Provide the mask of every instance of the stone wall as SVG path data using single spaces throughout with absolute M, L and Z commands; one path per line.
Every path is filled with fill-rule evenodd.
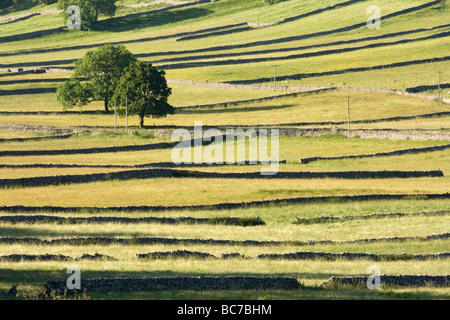
M 421 287 L 425 286 L 442 287 L 448 287 L 449 285 L 450 275 L 380 275 L 381 286 L 386 285 L 390 286 L 411 287 Z M 367 286 L 368 276 L 354 276 L 342 277 L 334 276 L 327 281 L 322 284 L 321 287 L 328 287 L 333 285 L 358 286 Z
M 339 222 L 353 220 L 366 219 L 389 218 L 393 218 L 409 216 L 415 216 L 424 215 L 428 216 L 435 215 L 446 215 L 450 213 L 450 211 L 443 210 L 441 211 L 423 212 L 405 213 L 401 212 L 393 213 L 379 213 L 360 215 L 352 215 L 330 216 L 325 216 L 305 218 L 299 217 L 295 219 L 295 224 L 311 224 L 333 222 Z
M 267 205 L 317 203 L 335 201 L 356 201 L 389 200 L 399 200 L 418 199 L 422 200 L 445 199 L 450 199 L 450 193 L 435 193 L 433 194 L 374 194 L 358 195 L 336 196 L 302 197 L 255 201 L 231 203 L 220 203 L 208 205 L 169 206 L 135 206 L 113 207 L 71 207 L 49 206 L 24 206 L 20 205 L 8 206 L 0 206 L 0 212 L 20 212 L 24 213 L 35 212 L 49 212 L 47 213 L 57 212 L 61 213 L 70 212 L 154 212 L 184 210 L 225 210 L 255 206 L 262 206 Z
M 223 225 L 246 226 L 253 226 L 264 225 L 265 223 L 260 217 L 252 218 L 230 217 L 203 218 L 181 217 L 172 218 L 170 217 L 138 217 L 138 218 L 110 216 L 78 217 L 65 217 L 46 215 L 24 215 L 16 214 L 12 216 L 0 216 L 0 222 L 16 224 L 17 223 L 45 223 L 68 224 L 98 224 L 109 223 L 132 224 L 157 223 L 164 224 L 204 224 Z M 0 237 L 0 242 L 7 241 L 15 241 L 11 238 L 8 239 Z
M 443 56 L 445 57 L 430 58 L 426 59 L 406 61 L 368 67 L 361 67 L 336 70 L 322 72 L 310 73 L 305 73 L 295 74 L 283 76 L 279 76 L 276 78 L 280 81 L 289 80 L 300 80 L 304 78 L 317 77 L 340 74 L 351 73 L 366 71 L 376 70 L 380 70 L 388 68 L 394 68 L 413 65 L 423 64 L 435 62 L 446 61 L 450 60 L 450 56 Z M 273 77 L 266 77 L 264 78 L 260 78 L 248 80 L 227 81 L 226 83 L 235 84 L 255 84 L 260 83 L 269 82 L 273 81 Z
M 445 145 L 435 146 L 430 147 L 418 148 L 413 148 L 380 153 L 370 154 L 350 155 L 346 156 L 326 157 L 314 157 L 298 159 L 301 164 L 305 164 L 321 160 L 333 160 L 348 159 L 363 158 L 380 157 L 384 157 L 408 154 L 413 154 L 422 153 L 445 150 L 450 148 L 450 143 Z
M 85 290 L 89 292 L 133 291 L 141 291 L 153 289 L 168 290 L 256 290 L 269 289 L 290 290 L 299 288 L 301 285 L 295 278 L 285 277 L 219 277 L 166 277 L 144 278 L 103 278 L 81 279 L 81 290 Z M 48 281 L 45 286 L 47 294 L 53 291 L 59 293 L 64 293 L 66 286 L 66 280 L 56 280 L 54 281 Z
M 446 259 L 450 258 L 450 252 L 437 253 L 433 254 L 410 254 L 406 253 L 402 254 L 383 254 L 359 252 L 343 252 L 339 253 L 317 252 L 306 251 L 304 252 L 300 252 L 281 254 L 264 254 L 258 255 L 258 259 L 275 259 L 298 260 L 313 260 L 317 259 L 332 260 L 357 260 L 362 259 L 376 261 L 400 261 L 419 260 L 442 259 Z
M 328 55 L 337 54 L 359 50 L 389 46 L 427 40 L 432 39 L 449 37 L 450 31 L 414 39 L 400 40 L 393 42 L 377 43 L 356 47 L 350 47 L 338 49 L 333 49 L 303 53 L 298 53 L 275 58 L 271 57 L 249 58 L 245 58 L 210 61 L 200 61 L 194 62 L 194 61 L 169 64 L 158 64 L 157 68 L 166 70 L 171 69 L 179 69 L 203 67 L 225 65 L 232 65 L 254 63 L 274 61 L 280 62 L 278 61 L 297 59 Z M 202 56 L 197 56 L 195 60 L 201 59 Z M 221 34 L 227 34 L 224 30 Z M 195 36 L 191 38 L 202 37 L 200 36 Z M 244 30 L 237 30 L 236 32 L 242 31 Z M 205 59 L 209 56 L 203 56 Z M 186 57 L 184 61 L 189 60 Z M 232 31 L 228 31 L 228 33 L 232 33 Z
M 328 240 L 280 241 L 264 240 L 266 241 L 250 240 L 205 239 L 181 238 L 143 237 L 126 238 L 101 236 L 93 237 L 79 237 L 61 238 L 45 239 L 37 237 L 0 237 L 0 244 L 28 244 L 44 246 L 77 245 L 75 246 L 86 245 L 179 245 L 203 245 L 236 246 L 251 246 L 255 247 L 274 246 L 303 246 L 326 245 L 335 245 L 365 243 L 388 242 L 424 241 L 445 240 L 450 239 L 450 233 L 442 233 L 423 236 L 389 237 L 379 238 L 367 238 L 351 240 L 336 241 Z M 29 218 L 19 215 L 11 216 L 7 219 L 2 217 L 1 220 L 4 223 L 14 221 L 13 223 L 27 223 L 31 220 L 37 223 L 47 223 L 51 222 L 60 223 L 64 223 L 70 219 L 61 222 L 61 217 L 45 216 L 39 216 L 35 219 Z M 95 220 L 89 220 L 93 223 L 113 222 L 116 223 L 128 223 L 130 219 L 124 221 L 119 219 L 113 220 L 108 220 L 108 217 L 96 217 Z M 75 218 L 70 218 L 72 222 L 81 223 L 86 223 L 87 220 L 78 220 Z M 163 219 L 170 220 L 170 218 L 161 218 Z M 8 219 L 13 217 L 14 220 Z
M 151 179 L 156 178 L 197 178 L 220 179 L 322 179 L 326 178 L 345 179 L 378 179 L 401 178 L 438 177 L 444 177 L 443 172 L 438 170 L 432 171 L 359 171 L 337 172 L 278 172 L 274 175 L 263 175 L 259 172 L 230 173 L 205 172 L 169 169 L 140 169 L 114 172 L 74 175 L 47 176 L 7 179 L 0 179 L 0 188 L 13 187 L 35 187 L 66 184 L 75 184 L 115 180 Z

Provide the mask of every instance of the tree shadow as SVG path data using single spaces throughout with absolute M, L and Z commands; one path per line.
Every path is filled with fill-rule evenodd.
M 32 1 L 27 1 L 17 6 L 15 6 L 9 10 L 0 11 L 0 16 L 6 16 L 13 15 L 17 12 L 27 10 L 32 8 L 36 6 L 37 4 L 36 2 Z
M 34 230 L 31 223 L 29 228 L 17 227 L 0 227 L 0 233 L 1 237 L 24 237 L 37 236 L 41 236 L 43 235 L 42 230 Z
M 39 15 L 38 13 L 34 13 L 32 14 L 31 14 L 27 16 L 20 18 L 3 22 L 0 21 L 0 26 L 2 26 L 13 23 L 29 19 L 38 15 Z
M 124 16 L 111 18 L 99 21 L 92 30 L 98 31 L 117 32 L 122 32 L 151 27 L 155 27 L 164 25 L 203 17 L 213 13 L 213 11 L 200 8 L 187 8 L 189 9 L 177 10 L 176 12 L 168 11 L 151 11 L 129 14 Z

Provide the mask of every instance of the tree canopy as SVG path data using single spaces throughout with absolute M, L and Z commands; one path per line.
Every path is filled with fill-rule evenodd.
M 149 63 L 141 61 L 133 61 L 125 71 L 118 84 L 113 97 L 122 107 L 121 109 L 122 113 L 127 99 L 128 111 L 129 115 L 138 115 L 140 119 L 140 128 L 143 128 L 145 116 L 150 116 L 154 118 L 159 118 L 164 117 L 168 114 L 174 114 L 174 107 L 168 103 L 168 98 L 171 93 L 171 89 L 167 86 L 167 82 L 164 76 L 166 72 L 157 70 Z
M 109 112 L 109 104 L 113 95 L 120 78 L 123 74 L 125 69 L 129 66 L 131 62 L 136 60 L 131 53 L 123 46 L 114 46 L 107 44 L 95 50 L 88 51 L 82 59 L 75 62 L 75 67 L 74 74 L 71 80 L 59 86 L 57 90 L 57 98 L 64 108 L 80 107 L 92 101 L 104 101 L 105 112 Z M 84 82 L 79 81 L 84 79 Z

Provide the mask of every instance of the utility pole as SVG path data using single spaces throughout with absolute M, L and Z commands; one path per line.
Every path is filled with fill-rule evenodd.
M 439 73 L 438 88 L 438 99 L 441 100 L 441 89 L 440 91 L 441 83 L 441 74 L 444 72 L 440 71 L 437 71 L 438 75 Z
M 274 68 L 274 91 L 276 91 L 276 80 L 277 74 L 276 72 L 277 68 L 279 65 L 272 65 Z
M 128 109 L 127 96 L 126 99 L 126 133 L 128 133 Z
M 116 121 L 117 117 L 115 116 L 117 116 L 116 109 L 116 99 L 114 102 L 114 134 L 116 134 Z
M 348 123 L 348 130 L 350 133 L 350 105 L 349 98 L 348 96 L 347 103 L 348 101 L 347 106 Z

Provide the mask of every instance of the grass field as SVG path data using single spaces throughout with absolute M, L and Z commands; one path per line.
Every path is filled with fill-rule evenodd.
M 449 231 L 450 149 L 425 149 L 450 144 L 449 89 L 422 91 L 432 97 L 405 95 L 406 88 L 438 84 L 438 71 L 442 71 L 440 83 L 448 83 L 449 1 L 377 1 L 382 16 L 380 30 L 366 27 L 368 0 L 347 3 L 342 0 L 311 1 L 289 0 L 270 5 L 261 0 L 223 0 L 178 7 L 163 3 L 139 7 L 125 6 L 150 1 L 120 0 L 115 18 L 102 17 L 94 30 L 63 30 L 51 35 L 1 40 L 0 60 L 0 294 L 17 285 L 19 296 L 0 295 L 0 299 L 37 299 L 40 286 L 50 280 L 66 279 L 69 265 L 79 265 L 83 278 L 235 276 L 293 277 L 305 286 L 295 290 L 165 290 L 89 292 L 81 299 L 220 299 L 264 300 L 335 299 L 450 299 L 449 286 L 384 286 L 376 291 L 362 286 L 321 285 L 334 276 L 368 276 L 368 267 L 376 265 L 384 275 L 449 275 Z M 102 100 L 65 112 L 53 93 L 29 93 L 26 89 L 53 89 L 72 76 L 73 61 L 105 43 L 122 44 L 137 57 L 165 70 L 172 93 L 168 102 L 175 107 L 175 114 L 156 119 L 147 117 L 144 128 L 138 129 L 138 116 L 129 117 L 127 134 L 125 117 L 118 117 L 115 134 L 113 113 L 105 114 Z M 357 172 L 364 174 L 392 171 L 406 175 L 412 172 L 442 171 L 443 176 L 364 178 L 299 178 L 231 176 L 200 178 L 198 172 L 222 174 L 252 174 L 270 166 L 266 164 L 194 165 L 174 167 L 171 136 L 174 129 L 191 129 L 199 120 L 205 129 L 280 129 L 278 173 L 328 173 Z M 61 14 L 40 14 L 18 21 L 2 20 L 13 15 L 56 9 L 56 5 L 30 4 L 0 13 L 0 38 L 65 26 Z M 260 254 L 284 254 L 300 252 L 371 254 L 392 254 L 398 260 L 359 258 L 261 259 Z M 138 259 L 138 254 L 180 250 L 207 253 L 216 258 L 180 257 Z M 49 254 L 77 259 L 88 253 L 105 255 L 97 260 L 27 260 L 25 255 L 36 256 Z M 265 223 L 253 226 L 229 225 L 219 221 L 227 218 L 260 219 Z M 187 222 L 174 223 L 146 222 L 144 218 L 177 219 L 186 218 L 215 220 L 211 223 Z M 143 173 L 166 169 L 187 171 L 192 176 L 148 176 Z M 192 161 L 196 152 L 203 151 L 202 163 L 212 159 L 211 145 L 190 149 Z M 141 176 L 108 177 L 130 170 L 143 170 Z M 344 157 L 340 159 L 320 159 L 304 164 L 298 160 L 313 157 Z M 248 27 L 246 23 L 275 23 L 266 27 Z M 41 73 L 17 72 L 41 67 L 47 68 Z M 245 160 L 253 160 L 246 142 Z M 237 257 L 225 259 L 222 254 L 239 253 Z M 90 221 L 114 217 L 116 222 Z M 215 145 L 226 154 L 226 143 Z M 316 218 L 304 224 L 302 218 Z M 363 195 L 379 196 L 364 200 Z M 16 261 L 10 255 L 23 255 Z M 135 150 L 146 145 L 149 150 Z M 96 173 L 98 178 L 86 181 Z

